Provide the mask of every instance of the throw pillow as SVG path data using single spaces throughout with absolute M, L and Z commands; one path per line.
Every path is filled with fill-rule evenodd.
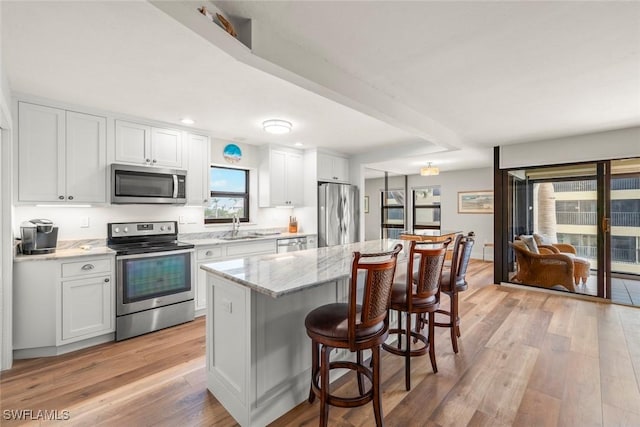
M 533 237 L 538 245 L 545 245 L 549 246 L 553 245 L 554 241 L 549 237 L 545 235 L 535 233 L 534 232 Z
M 539 254 L 539 250 L 536 241 L 532 235 L 522 235 L 518 238 L 523 241 L 529 250 L 533 253 Z

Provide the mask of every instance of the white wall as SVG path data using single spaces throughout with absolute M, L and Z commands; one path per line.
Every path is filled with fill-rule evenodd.
M 640 127 L 632 127 L 623 129 L 545 140 L 536 141 L 528 143 L 500 146 L 500 168 L 504 169 L 521 167 L 570 163 L 636 157 L 640 156 Z
M 4 63 L 0 54 L 0 370 L 11 368 L 12 362 L 12 244 L 13 239 L 11 233 L 12 167 L 12 139 L 11 130 L 13 126 L 10 107 L 10 86 L 4 68 Z M 2 32 L 0 28 L 0 52 L 2 51 L 3 41 L 1 37 Z M 0 2 L 0 22 L 2 22 L 2 2 Z
M 441 229 L 465 232 L 474 231 L 476 235 L 476 241 L 472 254 L 473 258 L 482 259 L 482 250 L 484 243 L 493 242 L 493 214 L 458 214 L 458 191 L 493 190 L 493 168 L 488 168 L 475 169 L 444 172 L 437 176 L 424 177 L 419 175 L 408 175 L 409 202 L 407 219 L 411 225 L 412 203 L 412 189 L 435 185 L 441 185 Z M 379 237 L 380 211 L 380 189 L 384 188 L 384 179 L 379 179 L 365 180 L 365 195 L 369 195 L 370 213 L 365 215 L 365 232 L 363 237 L 367 240 Z M 401 180 L 394 181 L 390 179 L 389 188 L 402 188 L 404 184 Z M 493 251 L 486 251 L 487 259 L 491 259 Z
M 493 224 L 494 216 L 490 214 L 458 214 L 458 192 L 463 191 L 493 190 L 493 168 L 482 168 L 480 169 L 461 170 L 441 173 L 437 176 L 430 176 L 410 175 L 408 179 L 409 189 L 433 185 L 441 185 L 441 229 L 467 232 L 474 231 L 476 235 L 475 243 L 472 254 L 473 258 L 482 258 L 482 250 L 484 243 L 493 242 Z M 492 257 L 492 251 L 487 251 L 487 259 Z

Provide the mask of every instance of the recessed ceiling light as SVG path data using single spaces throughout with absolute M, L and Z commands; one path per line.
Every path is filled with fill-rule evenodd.
M 180 121 L 184 124 L 191 125 L 195 123 L 196 122 L 192 119 L 188 118 L 184 118 Z
M 292 124 L 287 121 L 275 119 L 270 119 L 272 120 L 267 120 L 263 122 L 263 128 L 266 132 L 274 134 L 282 134 L 289 133 L 292 128 Z
M 294 145 L 297 147 L 301 147 L 305 145 L 304 144 L 300 142 L 296 142 Z

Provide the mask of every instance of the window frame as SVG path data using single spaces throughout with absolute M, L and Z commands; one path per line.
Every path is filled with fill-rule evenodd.
M 239 218 L 241 222 L 249 223 L 250 215 L 250 178 L 248 169 L 236 168 L 228 167 L 224 166 L 210 165 L 208 172 L 210 177 L 212 169 L 223 169 L 237 171 L 241 171 L 245 173 L 245 192 L 213 191 L 209 185 L 209 194 L 210 200 L 216 197 L 221 198 L 225 197 L 230 198 L 244 198 L 245 211 L 245 215 Z M 205 217 L 204 220 L 205 225 L 208 224 L 221 224 L 232 223 L 233 218 L 213 218 L 209 219 Z
M 380 207 L 381 211 L 381 230 L 383 238 L 399 238 L 399 234 L 404 231 L 407 223 L 406 200 L 406 193 L 404 189 L 384 189 L 380 191 L 381 203 Z M 392 209 L 400 209 L 402 212 L 402 223 L 388 223 L 389 218 L 388 211 Z M 388 197 L 386 193 L 390 193 L 392 192 L 398 192 L 402 193 L 402 196 L 405 203 L 401 204 L 387 204 Z M 397 237 L 393 235 L 398 235 Z
M 434 194 L 436 189 L 437 189 L 439 193 L 438 196 L 441 197 L 441 185 L 431 185 L 433 186 L 416 187 L 412 189 L 412 200 L 413 204 L 412 215 L 413 230 L 440 230 L 442 218 L 441 201 L 436 204 L 416 204 L 416 191 L 419 191 L 427 189 L 434 189 Z M 438 212 L 439 222 L 438 220 L 438 225 L 419 225 L 416 220 L 417 216 L 417 211 L 423 209 L 431 209 Z

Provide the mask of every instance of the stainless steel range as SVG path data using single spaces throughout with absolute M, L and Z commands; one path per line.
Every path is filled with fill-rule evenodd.
M 189 321 L 194 320 L 194 287 L 193 283 L 195 278 L 194 245 L 178 241 L 177 221 L 166 222 L 122 223 L 108 223 L 108 246 L 116 252 L 116 341 L 122 340 Z

